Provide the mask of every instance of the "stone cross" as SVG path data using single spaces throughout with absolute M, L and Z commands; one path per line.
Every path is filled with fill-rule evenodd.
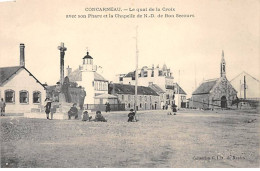
M 58 46 L 58 50 L 60 50 L 60 85 L 63 85 L 64 79 L 64 60 L 65 52 L 67 49 L 64 45 L 64 44 L 62 41 L 60 46 Z

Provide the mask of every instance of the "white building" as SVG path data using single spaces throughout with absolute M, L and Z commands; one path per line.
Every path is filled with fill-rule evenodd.
M 67 70 L 67 75 L 69 78 L 70 82 L 75 82 L 80 86 L 84 87 L 84 88 L 86 92 L 86 96 L 84 102 L 84 104 L 95 104 L 95 98 L 103 94 L 108 94 L 108 80 L 107 80 L 97 72 L 98 68 L 97 65 L 93 65 L 93 59 L 89 54 L 87 51 L 87 55 L 83 57 L 83 64 L 79 66 L 80 67 L 72 72 L 71 73 L 72 69 L 68 67 Z
M 3 98 L 6 103 L 6 113 L 20 113 L 31 112 L 31 108 L 38 108 L 39 105 L 43 105 L 46 97 L 46 93 L 45 88 L 28 69 L 25 68 L 24 52 L 24 48 L 25 48 L 24 44 L 20 44 L 20 66 L 6 67 L 0 67 L 0 98 Z
M 164 64 L 162 68 L 158 67 L 160 66 L 154 67 L 155 66 L 149 67 L 145 66 L 138 70 L 138 86 L 150 86 L 152 85 L 159 86 L 163 93 L 159 93 L 161 97 L 160 100 L 160 106 L 172 104 L 174 103 L 173 97 L 175 96 L 175 102 L 175 103 L 178 107 L 181 106 L 181 97 L 183 100 L 185 95 L 185 103 L 186 101 L 186 94 L 184 91 L 180 93 L 184 93 L 183 94 L 176 97 L 176 93 L 178 93 L 178 88 L 176 83 L 174 83 L 174 78 L 170 69 Z M 119 77 L 115 80 L 117 83 L 135 85 L 135 72 L 130 72 L 127 74 L 122 74 L 116 75 Z M 178 98 L 177 103 L 176 102 L 176 98 Z
M 243 98 L 255 100 L 253 99 L 260 99 L 260 81 L 247 73 L 244 71 L 238 75 L 230 81 L 230 82 L 234 88 L 235 88 L 238 93 L 237 94 L 238 98 Z

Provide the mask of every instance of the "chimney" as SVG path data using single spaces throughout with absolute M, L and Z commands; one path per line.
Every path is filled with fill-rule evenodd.
M 25 56 L 24 52 L 25 46 L 22 42 L 20 45 L 20 66 L 25 66 Z

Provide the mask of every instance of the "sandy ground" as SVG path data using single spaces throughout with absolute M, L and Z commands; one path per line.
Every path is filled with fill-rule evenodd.
M 20 116 L 8 117 L 1 117 L 1 167 L 146 167 L 223 167 L 259 167 L 260 156 L 259 149 L 260 126 L 259 125 L 260 115 L 253 112 L 252 113 L 220 111 L 216 112 L 208 111 L 181 111 L 176 116 L 166 115 L 166 111 L 139 111 L 138 116 L 139 122 L 127 123 L 127 112 L 104 114 L 108 121 L 107 123 L 87 122 L 83 122 L 79 120 L 59 120 L 27 119 Z

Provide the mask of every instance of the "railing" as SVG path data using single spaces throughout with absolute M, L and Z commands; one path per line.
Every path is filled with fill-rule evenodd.
M 98 111 L 106 111 L 106 105 L 104 104 L 85 104 L 83 105 L 84 109 L 89 110 L 96 111 L 100 110 Z M 125 111 L 125 104 L 110 104 L 110 111 Z

